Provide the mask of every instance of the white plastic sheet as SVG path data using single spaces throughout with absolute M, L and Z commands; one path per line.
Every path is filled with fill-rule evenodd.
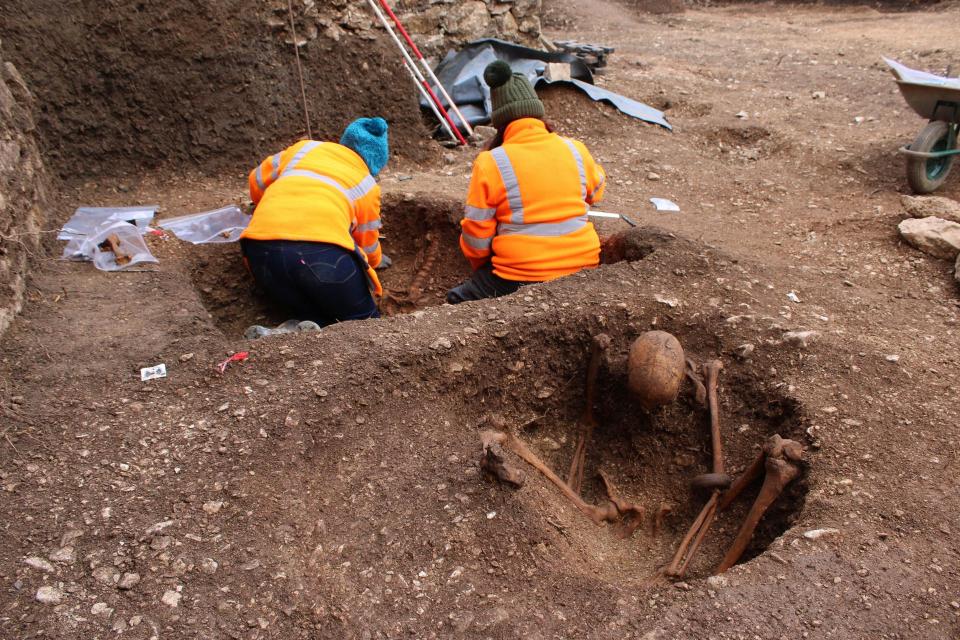
M 658 211 L 680 212 L 680 206 L 668 199 L 652 197 L 649 199 Z
M 146 233 L 158 208 L 157 204 L 132 207 L 81 207 L 76 209 L 73 215 L 62 228 L 57 238 L 59 240 L 71 240 L 91 234 L 100 226 L 109 222 L 128 222 L 140 229 L 141 233 Z
M 230 205 L 219 209 L 167 219 L 157 222 L 158 226 L 172 233 L 181 240 L 195 244 L 237 242 L 242 232 L 250 223 L 252 216 L 243 213 L 237 205 Z

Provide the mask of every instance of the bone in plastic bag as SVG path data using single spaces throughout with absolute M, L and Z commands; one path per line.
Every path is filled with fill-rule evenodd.
M 86 236 L 75 251 L 81 259 L 92 260 L 97 269 L 105 271 L 116 271 L 125 269 L 141 263 L 158 263 L 147 247 L 140 230 L 136 225 L 126 222 L 109 222 L 100 226 L 91 234 Z M 117 253 L 107 247 L 111 236 L 118 248 Z M 68 243 L 68 250 L 73 242 Z
M 251 216 L 244 214 L 237 205 L 230 205 L 219 209 L 158 221 L 158 226 L 172 233 L 180 239 L 195 244 L 235 242 L 239 240 L 241 232 L 250 224 Z

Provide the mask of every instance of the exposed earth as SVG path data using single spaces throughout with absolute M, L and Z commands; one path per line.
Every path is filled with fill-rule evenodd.
M 11 638 L 848 638 L 956 638 L 960 633 L 958 442 L 960 438 L 960 295 L 950 265 L 900 242 L 896 229 L 907 182 L 897 150 L 925 124 L 904 103 L 880 55 L 937 73 L 960 60 L 957 5 L 887 12 L 851 6 L 734 5 L 652 14 L 612 0 L 550 0 L 543 9 L 545 35 L 616 47 L 598 83 L 666 111 L 674 132 L 643 124 L 563 89 L 545 92 L 547 117 L 562 133 L 584 140 L 611 177 L 603 210 L 627 213 L 643 226 L 633 235 L 644 254 L 490 302 L 446 306 L 441 296 L 469 270 L 453 243 L 475 148 L 401 153 L 383 174 L 385 248 L 396 264 L 382 274 L 386 290 L 403 295 L 433 240 L 439 256 L 417 307 L 398 305 L 382 320 L 344 323 L 316 333 L 243 340 L 248 323 L 281 321 L 245 277 L 237 245 L 195 246 L 150 236 L 157 267 L 115 274 L 57 260 L 61 243 L 47 242 L 48 256 L 33 275 L 26 306 L 0 344 L 0 516 L 0 637 Z M 652 327 L 672 332 L 696 362 L 722 358 L 720 405 L 728 468 L 741 472 L 774 432 L 806 446 L 804 472 L 767 514 L 740 565 L 711 577 L 758 488 L 720 516 L 683 582 L 661 574 L 704 501 L 688 484 L 711 464 L 707 414 L 685 385 L 677 402 L 650 415 L 626 392 L 625 359 L 631 340 Z M 484 477 L 479 468 L 481 430 L 508 427 L 558 471 L 568 467 L 580 419 L 591 336 L 609 334 L 613 345 L 600 370 L 596 433 L 587 454 L 585 498 L 599 501 L 603 469 L 627 498 L 646 507 L 647 521 L 627 540 L 591 523 L 529 466 L 525 486 L 513 490 Z M 183 163 L 73 179 L 63 166 L 48 225 L 56 230 L 79 205 L 159 203 L 162 218 L 246 201 L 245 174 L 261 157 L 225 168 Z M 168 377 L 141 383 L 139 369 L 165 362 Z M 650 196 L 677 201 L 681 213 L 654 212 Z M 952 176 L 938 194 L 960 200 L 960 178 Z M 662 503 L 673 509 L 657 533 L 651 517 Z M 250 358 L 218 372 L 214 365 L 244 350 Z M 603 221 L 601 236 L 623 230 L 621 222 Z M 813 330 L 805 342 L 785 334 Z

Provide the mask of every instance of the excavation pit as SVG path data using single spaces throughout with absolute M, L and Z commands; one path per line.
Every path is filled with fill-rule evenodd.
M 470 274 L 470 266 L 459 250 L 459 220 L 463 204 L 452 199 L 388 196 L 384 198 L 381 214 L 383 222 L 381 244 L 384 252 L 393 262 L 391 267 L 377 272 L 385 293 L 379 305 L 384 317 L 408 312 L 444 303 L 447 290 L 463 281 Z M 283 309 L 279 308 L 258 288 L 244 265 L 239 243 L 183 246 L 188 273 L 201 301 L 216 325 L 228 336 L 239 336 L 252 324 L 275 326 L 291 317 Z
M 708 409 L 696 401 L 691 383 L 686 379 L 676 402 L 650 413 L 641 408 L 626 386 L 626 353 L 635 335 L 616 335 L 599 372 L 594 413 L 597 424 L 586 450 L 582 496 L 587 503 L 602 506 L 608 499 L 600 474 L 601 470 L 611 480 L 622 498 L 645 509 L 642 525 L 626 540 L 618 538 L 614 526 L 597 527 L 536 470 L 509 452 L 510 463 L 527 473 L 527 484 L 512 495 L 523 502 L 528 518 L 541 518 L 557 527 L 582 557 L 585 572 L 605 574 L 611 580 L 647 579 L 661 574 L 710 495 L 693 489 L 690 482 L 700 474 L 711 472 L 712 455 Z M 543 380 L 516 408 L 508 407 L 504 415 L 538 416 L 512 431 L 561 478 L 566 478 L 583 422 L 589 341 L 584 340 L 575 346 L 543 350 L 552 357 L 540 364 L 555 373 L 554 381 Z M 752 463 L 771 434 L 806 444 L 805 422 L 799 402 L 771 388 L 749 365 L 726 361 L 719 387 L 720 421 L 726 470 L 734 479 Z M 762 476 L 717 517 L 686 572 L 685 579 L 705 578 L 711 575 L 733 541 L 762 484 Z M 738 564 L 762 554 L 800 515 L 808 488 L 805 462 L 798 478 L 792 481 L 763 517 Z M 707 336 L 677 329 L 675 333 L 685 348 L 687 356 L 700 363 L 714 356 L 709 347 L 714 341 Z M 658 532 L 653 531 L 662 504 L 671 508 Z M 485 427 L 507 427 L 500 418 Z M 523 365 L 537 371 L 538 364 L 529 362 Z

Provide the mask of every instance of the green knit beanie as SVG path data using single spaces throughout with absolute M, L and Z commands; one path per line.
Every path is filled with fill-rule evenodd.
M 543 104 L 538 98 L 532 85 L 524 75 L 519 73 L 513 73 L 509 64 L 501 60 L 497 60 L 487 66 L 484 72 L 484 80 L 490 88 L 493 112 L 491 117 L 493 126 L 501 130 L 512 121 L 527 117 L 542 119 L 545 113 Z

